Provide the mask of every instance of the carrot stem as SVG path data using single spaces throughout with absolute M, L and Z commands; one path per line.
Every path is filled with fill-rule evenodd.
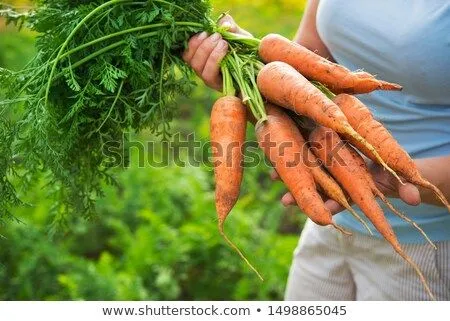
M 236 90 L 233 84 L 233 80 L 231 76 L 230 72 L 226 64 L 222 64 L 221 69 L 222 74 L 223 78 L 223 95 L 226 96 L 235 96 L 236 94 Z
M 329 99 L 333 100 L 333 99 L 336 95 L 331 91 L 324 85 L 319 82 L 315 81 L 311 81 L 312 84 L 317 88 L 323 92 Z
M 243 102 L 249 107 L 257 121 L 261 120 L 266 121 L 267 117 L 264 106 L 264 102 L 256 84 L 256 74 L 254 70 L 254 58 L 250 55 L 238 55 L 235 50 L 232 50 L 225 58 L 223 62 L 228 68 L 232 77 L 236 83 L 242 95 Z
M 261 42 L 261 40 L 253 37 L 232 33 L 226 30 L 220 30 L 220 27 L 218 31 L 222 35 L 225 40 L 240 43 L 245 45 L 245 46 L 250 48 L 254 50 L 257 50 Z

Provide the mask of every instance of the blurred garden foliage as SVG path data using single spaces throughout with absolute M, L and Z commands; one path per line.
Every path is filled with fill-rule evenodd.
M 86 221 L 82 218 L 66 222 L 67 229 L 53 233 L 49 212 L 52 202 L 46 198 L 45 185 L 33 191 L 29 201 L 33 206 L 16 210 L 14 214 L 23 223 L 9 222 L 0 228 L 0 232 L 5 238 L 0 240 L 0 300 L 261 300 L 282 299 L 290 262 L 304 218 L 296 209 L 284 209 L 278 201 L 284 190 L 282 183 L 272 183 L 269 178 L 269 168 L 265 165 L 246 169 L 241 198 L 226 224 L 227 233 L 240 246 L 264 277 L 265 281 L 261 282 L 219 236 L 214 206 L 213 175 L 210 166 L 192 167 L 171 165 L 165 168 L 140 168 L 133 163 L 129 169 L 117 172 L 120 188 L 108 187 L 104 198 L 98 200 L 99 217 L 94 221 Z M 285 0 L 225 1 L 213 0 L 217 14 L 228 10 L 242 26 L 258 37 L 270 32 L 277 32 L 292 38 L 298 26 L 305 1 Z M 200 84 L 191 97 L 180 100 L 180 116 L 174 124 L 173 131 L 186 135 L 194 132 L 197 139 L 208 142 L 210 108 L 217 94 Z M 18 33 L 2 26 L 0 30 L 0 67 L 19 68 L 33 55 L 33 35 L 25 31 Z M 143 142 L 155 139 L 144 132 L 135 138 Z M 27 1 L 16 1 L 16 5 L 27 5 Z M 248 139 L 254 139 L 250 126 Z

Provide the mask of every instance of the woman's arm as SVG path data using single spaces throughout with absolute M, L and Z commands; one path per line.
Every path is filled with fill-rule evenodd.
M 330 53 L 321 39 L 318 33 L 316 25 L 316 18 L 319 0 L 309 0 L 306 8 L 298 30 L 294 40 L 298 43 L 324 57 L 332 61 L 334 61 Z

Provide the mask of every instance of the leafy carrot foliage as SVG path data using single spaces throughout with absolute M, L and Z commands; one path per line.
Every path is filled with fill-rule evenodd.
M 4 90 L 0 105 L 0 218 L 10 217 L 10 207 L 20 203 L 13 181 L 20 181 L 20 190 L 27 189 L 43 177 L 50 197 L 55 200 L 54 213 L 58 224 L 64 223 L 65 214 L 75 214 L 90 217 L 95 213 L 95 200 L 102 195 L 102 183 L 114 184 L 114 179 L 110 172 L 111 163 L 105 153 L 105 146 L 114 142 L 121 153 L 127 153 L 123 133 L 130 130 L 138 131 L 147 128 L 160 135 L 167 136 L 170 129 L 169 124 L 176 113 L 175 98 L 180 95 L 188 95 L 193 86 L 192 73 L 179 57 L 191 35 L 202 30 L 212 31 L 214 24 L 210 18 L 210 6 L 207 0 L 151 0 L 147 1 L 117 0 L 104 1 L 70 0 L 39 0 L 35 10 L 27 12 L 17 12 L 7 7 L 0 7 L 0 13 L 10 23 L 29 28 L 38 33 L 36 42 L 37 54 L 23 70 L 16 72 L 0 69 L 0 87 Z

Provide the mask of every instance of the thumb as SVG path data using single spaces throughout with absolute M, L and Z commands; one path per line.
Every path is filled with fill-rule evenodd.
M 240 28 L 239 27 L 234 20 L 230 15 L 226 14 L 220 19 L 218 24 L 223 27 L 225 28 L 230 32 L 235 33 L 239 32 Z
M 229 32 L 239 34 L 246 36 L 251 36 L 251 34 L 238 26 L 238 25 L 230 15 L 226 14 L 219 20 L 218 24 L 223 27 L 226 28 Z
M 400 199 L 404 201 L 406 203 L 410 205 L 415 206 L 419 205 L 421 202 L 421 198 L 420 193 L 417 187 L 414 185 L 410 183 L 402 184 L 400 182 L 396 182 L 398 183 L 398 191 Z
M 376 180 L 376 184 L 385 195 L 389 197 L 398 197 L 408 205 L 416 206 L 421 203 L 421 197 L 418 188 L 414 185 L 408 182 L 402 184 L 401 182 L 390 173 L 384 170 L 381 166 L 371 163 L 370 167 L 373 174 Z M 401 179 L 404 181 L 404 178 Z
M 325 201 L 325 206 L 329 209 L 332 214 L 333 215 L 337 214 L 346 209 L 340 205 L 340 204 L 335 201 L 331 199 L 329 199 Z

